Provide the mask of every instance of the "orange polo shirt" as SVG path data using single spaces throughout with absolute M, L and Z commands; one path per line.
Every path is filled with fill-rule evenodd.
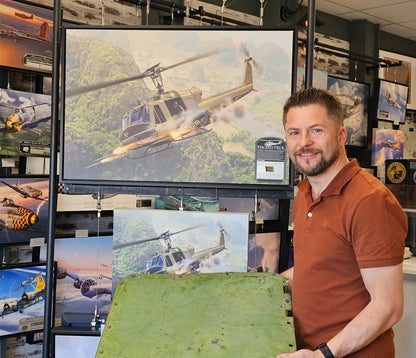
M 292 299 L 298 349 L 303 348 L 315 349 L 318 344 L 329 341 L 370 302 L 370 297 L 361 278 L 360 269 L 396 265 L 402 263 L 407 229 L 407 217 L 393 194 L 376 178 L 362 170 L 354 159 L 345 166 L 316 200 L 312 200 L 310 183 L 307 178 L 298 185 L 299 190 L 293 203 L 294 243 L 294 273 L 292 287 Z M 389 330 L 366 348 L 348 357 L 361 358 L 394 358 L 393 331 Z

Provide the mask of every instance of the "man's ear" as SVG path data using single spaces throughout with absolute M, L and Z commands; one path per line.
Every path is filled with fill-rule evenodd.
M 339 131 L 339 140 L 341 145 L 345 145 L 345 144 L 347 140 L 347 129 L 345 127 L 341 127 Z

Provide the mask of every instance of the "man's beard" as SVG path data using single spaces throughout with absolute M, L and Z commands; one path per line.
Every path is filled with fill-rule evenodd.
M 330 158 L 326 159 L 322 156 L 322 152 L 321 151 L 317 152 L 321 154 L 321 158 L 319 162 L 313 167 L 309 168 L 304 168 L 300 166 L 296 159 L 298 154 L 303 153 L 308 153 L 313 151 L 305 150 L 301 150 L 295 153 L 295 164 L 300 170 L 302 172 L 306 175 L 311 177 L 316 176 L 323 173 L 338 159 L 339 155 L 339 149 L 340 148 L 336 147 L 332 154 Z

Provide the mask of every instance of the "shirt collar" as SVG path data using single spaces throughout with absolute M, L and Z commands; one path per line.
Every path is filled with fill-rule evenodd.
M 344 187 L 361 169 L 357 162 L 358 161 L 354 158 L 347 164 L 342 168 L 328 185 L 325 189 L 320 196 L 323 197 L 335 195 L 339 195 Z M 308 178 L 306 178 L 297 185 L 298 189 L 306 194 L 311 194 L 311 186 L 309 182 Z

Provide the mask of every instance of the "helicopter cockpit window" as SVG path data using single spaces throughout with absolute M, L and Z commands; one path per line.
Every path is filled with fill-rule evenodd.
M 166 122 L 166 119 L 159 105 L 155 105 L 154 107 L 154 111 L 155 123 L 158 124 Z
M 130 114 L 128 113 L 127 113 L 123 116 L 122 121 L 122 126 L 123 130 L 128 127 L 129 123 Z
M 175 98 L 166 100 L 165 103 L 169 111 L 172 116 L 179 115 L 186 110 L 186 107 L 182 99 L 183 98 L 177 97 Z
M 169 256 L 165 256 L 165 259 L 166 267 L 170 267 L 174 265 L 173 264 Z
M 173 257 L 175 261 L 175 262 L 179 262 L 183 260 L 185 260 L 185 256 L 184 256 L 183 252 L 175 252 L 173 253 Z
M 131 111 L 130 125 L 133 125 L 143 123 L 150 123 L 150 119 L 148 106 L 142 106 L 140 107 Z

